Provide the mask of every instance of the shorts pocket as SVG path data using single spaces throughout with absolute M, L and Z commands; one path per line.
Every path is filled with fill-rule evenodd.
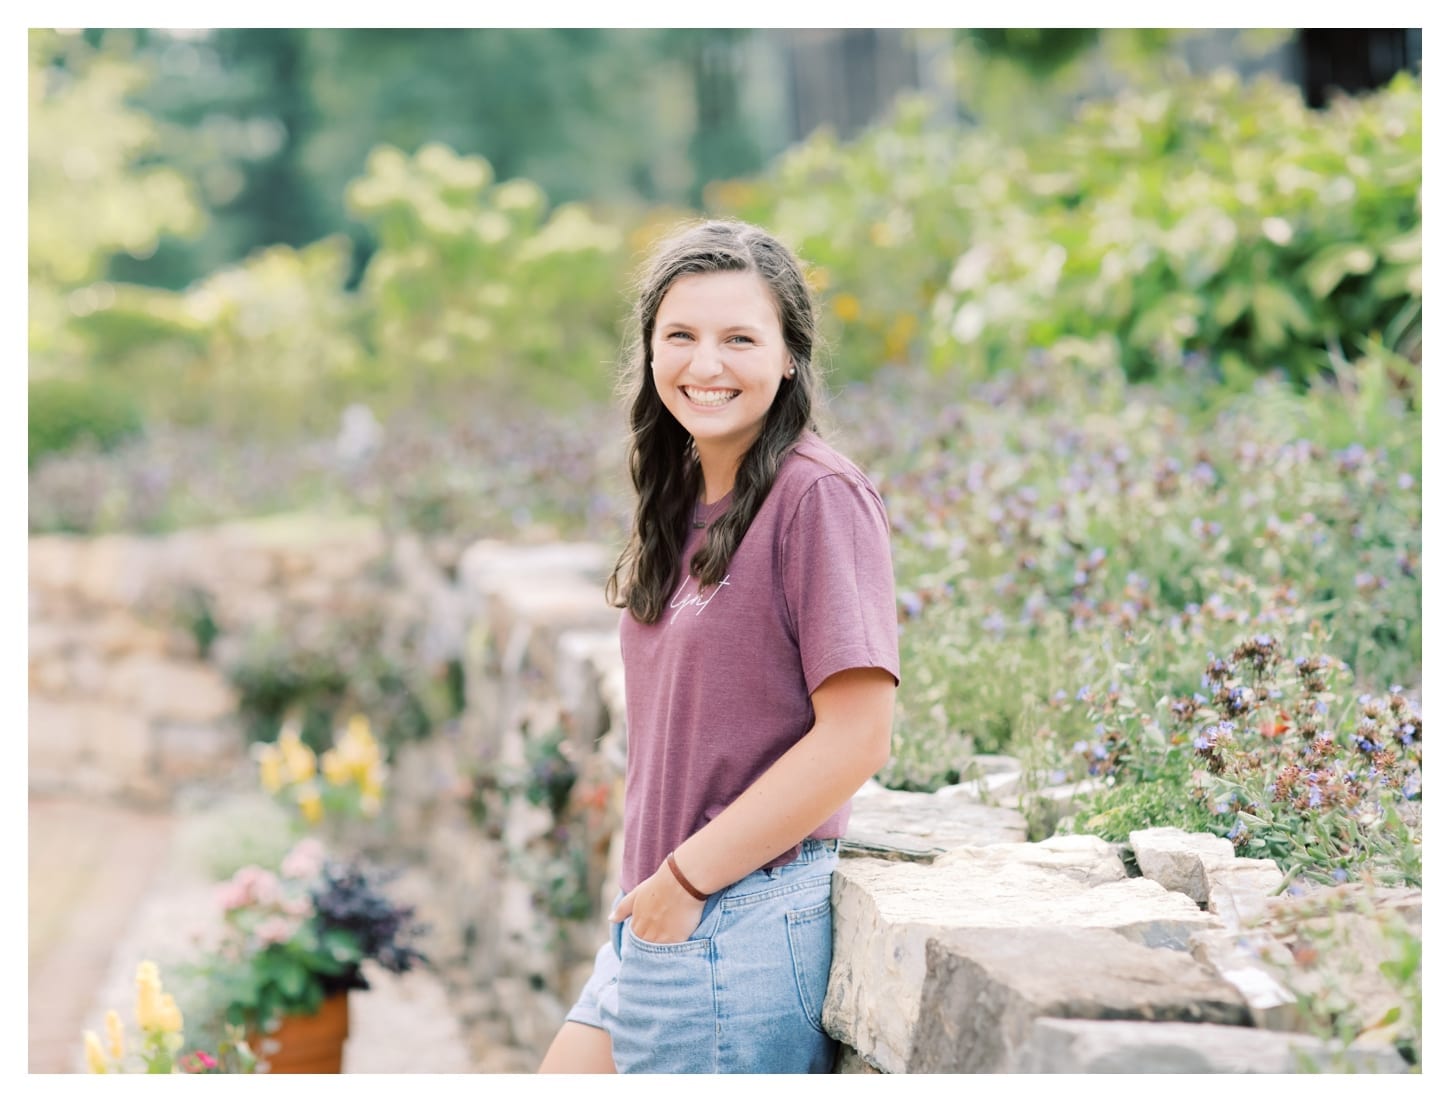
M 786 911 L 789 944 L 797 990 L 806 1019 L 815 1030 L 823 1032 L 821 1017 L 828 983 L 832 952 L 832 902 L 828 899 L 799 910 Z
M 672 1073 L 713 1072 L 716 1049 L 716 1014 L 712 942 L 707 938 L 693 938 L 680 943 L 658 944 L 639 939 L 625 923 L 615 1003 L 605 1009 L 604 1024 L 611 1034 L 616 1069 L 621 1072 Z
M 698 927 L 685 941 L 674 943 L 658 943 L 646 940 L 635 934 L 631 923 L 625 921 L 624 926 L 624 935 L 633 947 L 650 954 L 668 954 L 702 952 L 709 948 L 709 939 L 695 936 L 699 933 Z

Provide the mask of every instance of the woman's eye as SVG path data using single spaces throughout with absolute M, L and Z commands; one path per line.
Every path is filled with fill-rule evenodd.
M 752 343 L 749 337 L 742 335 L 737 335 L 730 338 L 730 342 L 741 342 L 747 344 Z

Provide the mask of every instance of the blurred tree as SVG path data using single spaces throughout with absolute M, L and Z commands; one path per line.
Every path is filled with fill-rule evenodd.
M 1035 76 L 1045 76 L 1055 72 L 1078 57 L 1098 41 L 1099 30 L 1094 28 L 990 28 L 965 30 L 960 33 L 973 41 L 982 55 L 988 58 L 999 58 L 1014 63 Z
M 1106 97 L 1132 86 L 1158 85 L 1175 77 L 1225 64 L 1245 70 L 1284 44 L 1293 32 L 1263 29 L 1240 30 L 1157 28 L 991 28 L 958 30 L 955 34 L 955 68 L 960 99 L 968 116 L 1002 132 L 1026 135 L 1049 131 L 1065 123 L 1083 102 Z M 1195 49 L 1209 43 L 1215 48 Z
M 569 29 L 280 29 L 92 33 L 101 41 L 125 40 L 153 64 L 158 78 L 137 101 L 158 117 L 164 157 L 197 181 L 216 217 L 205 240 L 165 245 L 144 260 L 123 259 L 114 266 L 114 277 L 178 288 L 261 247 L 278 243 L 300 246 L 341 230 L 354 238 L 354 281 L 374 246 L 366 227 L 350 218 L 342 200 L 348 183 L 363 174 L 370 150 L 385 144 L 411 153 L 433 140 L 459 153 L 484 155 L 502 179 L 527 176 L 558 202 L 584 199 L 609 206 L 657 202 L 697 205 L 706 181 L 758 171 L 765 158 L 742 89 L 752 32 L 735 30 Z
M 321 236 L 317 186 L 300 165 L 299 156 L 316 115 L 305 80 L 305 31 L 297 29 L 264 30 L 246 28 L 209 31 L 144 30 L 88 32 L 107 42 L 122 35 L 151 66 L 154 77 L 135 97 L 136 104 L 157 119 L 160 155 L 195 183 L 212 216 L 205 236 L 193 241 L 164 240 L 154 255 L 139 260 L 125 255 L 113 259 L 110 273 L 114 279 L 178 289 L 269 244 L 305 245 Z
M 152 255 L 166 235 L 195 235 L 204 225 L 203 213 L 188 179 L 157 159 L 162 136 L 151 118 L 127 102 L 149 80 L 146 66 L 130 59 L 130 49 L 113 41 L 97 46 L 75 33 L 33 29 L 29 35 L 29 342 L 31 377 L 76 372 L 88 365 L 88 348 L 73 322 L 109 304 L 116 292 L 103 280 L 110 257 L 123 253 L 137 259 Z
M 694 126 L 688 149 L 695 173 L 687 199 L 695 206 L 701 203 L 705 186 L 711 181 L 758 172 L 765 163 L 752 121 L 745 114 L 742 98 L 746 49 L 754 32 L 740 29 L 680 29 L 663 32 L 669 54 L 684 57 L 690 70 L 694 105 Z

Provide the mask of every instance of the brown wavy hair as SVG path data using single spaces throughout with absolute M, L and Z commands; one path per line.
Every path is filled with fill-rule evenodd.
M 759 435 L 740 460 L 729 509 L 710 526 L 705 541 L 690 561 L 690 571 L 704 586 L 718 583 L 774 482 L 783 458 L 806 430 L 816 431 L 814 410 L 820 405 L 820 379 L 812 357 L 817 338 L 816 313 L 799 261 L 787 247 L 758 226 L 731 220 L 713 220 L 691 225 L 664 241 L 644 266 L 637 287 L 631 340 L 620 382 L 630 418 L 629 469 L 637 497 L 632 534 L 606 585 L 606 599 L 615 607 L 626 608 L 643 624 L 658 620 L 678 580 L 680 556 L 703 478 L 693 439 L 663 404 L 652 378 L 651 344 L 659 306 L 670 287 L 681 276 L 746 270 L 760 275 L 775 301 L 794 376 L 783 379 Z

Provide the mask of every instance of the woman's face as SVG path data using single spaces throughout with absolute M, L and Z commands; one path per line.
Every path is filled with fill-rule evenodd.
M 653 381 L 664 405 L 694 439 L 703 457 L 710 452 L 738 459 L 759 436 L 782 380 L 790 369 L 790 359 L 773 296 L 764 281 L 754 272 L 729 271 L 681 276 L 668 288 L 657 313 L 651 344 Z

